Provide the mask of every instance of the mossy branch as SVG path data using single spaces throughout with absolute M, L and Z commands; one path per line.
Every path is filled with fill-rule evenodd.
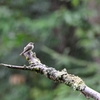
M 29 63 L 29 66 L 23 65 L 25 66 L 21 66 L 13 65 L 5 64 L 1 63 L 0 65 L 5 66 L 11 68 L 20 69 L 27 70 L 36 71 L 38 73 L 43 74 L 50 79 L 51 79 L 57 82 L 66 84 L 66 85 L 71 87 L 75 90 L 77 90 L 84 94 L 86 97 L 86 98 L 90 98 L 91 97 L 95 99 L 96 100 L 100 100 L 100 93 L 99 93 L 96 91 L 88 87 L 81 78 L 72 74 L 68 74 L 67 70 L 65 69 L 64 69 L 60 71 L 56 70 L 55 68 L 49 67 L 44 64 L 42 64 L 40 60 L 36 57 L 36 54 L 31 51 L 27 51 L 29 52 L 25 52 L 24 55 L 26 59 Z

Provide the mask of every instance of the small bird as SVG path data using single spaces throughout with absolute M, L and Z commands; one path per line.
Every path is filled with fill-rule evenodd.
M 22 55 L 27 52 L 32 51 L 30 50 L 34 49 L 34 44 L 35 43 L 31 42 L 27 44 L 25 48 L 24 46 L 24 49 L 22 53 L 19 55 Z

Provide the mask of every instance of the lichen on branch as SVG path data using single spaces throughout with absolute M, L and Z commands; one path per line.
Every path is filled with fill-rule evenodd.
M 23 53 L 23 54 L 28 62 L 29 62 L 29 66 L 23 65 L 25 66 L 21 66 L 13 65 L 5 64 L 1 63 L 0 65 L 5 66 L 11 68 L 20 69 L 27 70 L 36 71 L 36 72 L 44 75 L 50 79 L 52 79 L 52 80 L 57 82 L 66 84 L 66 85 L 71 87 L 75 90 L 77 90 L 84 94 L 86 97 L 87 98 L 91 97 L 97 100 L 100 100 L 100 94 L 94 90 L 88 87 L 81 78 L 72 74 L 69 74 L 65 68 L 63 70 L 59 71 L 54 68 L 50 67 L 49 67 L 46 65 L 41 63 L 40 59 L 38 57 L 37 59 L 36 53 L 31 50 L 28 51 Z

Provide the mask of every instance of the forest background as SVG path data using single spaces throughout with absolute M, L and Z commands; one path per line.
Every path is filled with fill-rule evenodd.
M 11 64 L 20 65 L 28 65 L 28 64 L 24 57 L 19 56 L 23 49 L 25 45 L 31 41 L 35 43 L 35 47 L 34 51 L 36 52 L 38 58 L 40 58 L 41 62 L 51 67 L 53 67 L 59 70 L 66 68 L 69 73 L 77 75 L 85 81 L 87 85 L 96 90 L 100 92 L 100 54 L 100 0 L 0 0 L 0 62 Z M 63 84 L 59 84 L 52 81 L 41 75 L 31 71 L 19 70 L 13 69 L 9 69 L 4 67 L 0 67 L 0 99 L 3 100 L 88 100 L 78 92 L 74 91 L 72 88 L 68 87 Z

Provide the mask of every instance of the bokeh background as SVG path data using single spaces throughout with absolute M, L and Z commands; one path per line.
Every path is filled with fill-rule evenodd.
M 20 65 L 28 64 L 24 57 L 19 56 L 23 49 L 25 45 L 31 41 L 35 43 L 35 48 L 34 50 L 39 58 L 40 58 L 41 62 L 51 67 L 53 67 L 59 70 L 66 68 L 68 72 L 79 76 L 85 81 L 87 85 L 100 92 L 100 0 L 0 0 L 0 62 L 11 64 Z M 63 84 L 59 84 L 52 81 L 48 79 L 44 76 L 31 71 L 12 69 L 7 68 L 0 65 L 0 99 L 3 100 L 87 100 L 83 95 L 69 87 Z

